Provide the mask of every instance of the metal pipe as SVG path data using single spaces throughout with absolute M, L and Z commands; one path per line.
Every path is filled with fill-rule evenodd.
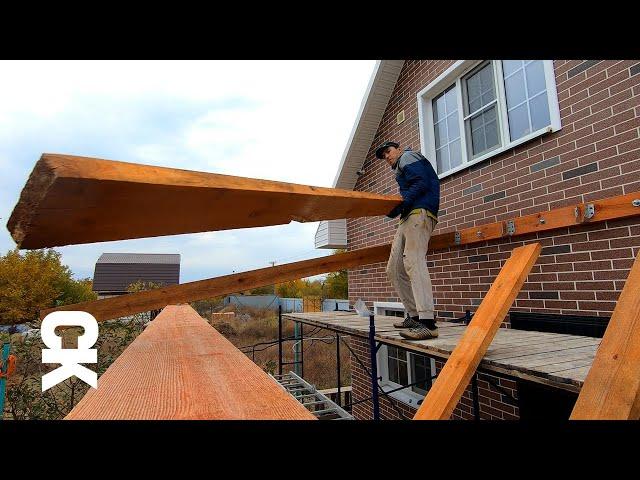
M 474 420 L 479 421 L 480 419 L 480 409 L 478 395 L 477 372 L 472 377 L 472 393 L 474 408 Z
M 282 307 L 283 306 L 279 305 L 278 312 L 278 338 L 279 354 L 278 359 L 279 357 L 279 364 L 278 369 L 279 375 L 282 375 L 282 359 L 283 361 L 282 354 Z
M 300 361 L 300 377 L 304 378 L 304 355 L 303 351 L 304 339 L 304 325 L 301 321 L 300 326 Z
M 339 333 L 336 333 L 336 342 L 337 364 L 337 404 L 341 406 L 341 383 L 340 360 L 340 344 Z
M 369 342 L 371 365 L 372 398 L 373 406 L 373 420 L 379 420 L 379 409 L 377 364 L 375 338 L 375 324 L 374 315 L 370 315 L 369 318 L 370 322 L 369 331 Z

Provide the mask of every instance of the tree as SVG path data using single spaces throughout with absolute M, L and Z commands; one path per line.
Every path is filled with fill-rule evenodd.
M 343 299 L 348 299 L 348 279 L 346 269 L 341 271 L 328 273 L 325 283 L 324 293 L 326 298 Z
M 39 310 L 83 301 L 96 299 L 97 295 L 91 290 L 91 279 L 73 280 L 71 270 L 60 262 L 61 253 L 50 249 L 28 251 L 22 256 L 17 248 L 0 257 L 0 324 L 13 324 L 31 321 L 39 322 Z
M 348 275 L 347 270 L 341 270 L 336 272 L 332 272 L 328 274 L 325 283 L 325 298 L 346 299 L 348 298 Z M 335 254 L 343 253 L 347 250 L 341 249 L 336 249 L 332 251 Z

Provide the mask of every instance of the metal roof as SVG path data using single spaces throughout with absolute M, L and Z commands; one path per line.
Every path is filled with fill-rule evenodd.
M 180 254 L 158 254 L 136 253 L 103 253 L 98 260 L 97 263 L 118 263 L 131 264 L 135 263 L 142 264 L 180 264 Z

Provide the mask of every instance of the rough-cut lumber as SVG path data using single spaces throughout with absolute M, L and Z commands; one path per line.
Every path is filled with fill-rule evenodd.
M 91 388 L 65 419 L 79 420 L 150 419 L 157 420 L 198 419 L 258 419 L 315 420 L 314 416 L 246 356 L 205 321 L 188 305 L 166 307 L 125 350 L 98 380 L 98 389 Z
M 41 311 L 42 318 L 52 311 L 63 310 L 85 311 L 91 314 L 99 321 L 122 317 L 142 312 L 158 309 L 170 304 L 184 303 L 237 292 L 334 271 L 387 260 L 390 252 L 390 244 L 370 248 L 275 266 L 198 281 L 93 301 L 79 303 Z
M 449 419 L 496 333 L 503 319 L 519 292 L 525 280 L 541 251 L 541 244 L 535 243 L 514 249 L 511 256 L 504 265 L 446 363 L 414 417 L 417 420 L 444 420 Z
M 31 173 L 7 226 L 19 248 L 32 249 L 75 244 L 251 227 L 285 224 L 295 221 L 305 222 L 387 214 L 400 201 L 400 197 L 231 176 L 59 154 L 43 154 Z
M 576 420 L 640 420 L 640 253 L 639 253 L 626 281 L 593 362 L 579 395 L 570 418 Z

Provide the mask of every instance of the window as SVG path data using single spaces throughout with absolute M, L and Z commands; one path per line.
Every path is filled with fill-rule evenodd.
M 410 405 L 417 406 L 422 400 L 432 385 L 432 376 L 435 371 L 435 359 L 391 345 L 383 345 L 378 352 L 377 358 L 378 362 L 378 372 L 382 378 L 381 384 L 385 392 L 416 383 L 410 387 L 389 394 L 390 396 Z M 402 304 L 398 302 L 374 302 L 374 315 L 382 315 L 404 317 L 405 313 Z
M 432 162 L 441 178 L 500 153 L 547 132 L 559 130 L 561 127 L 552 61 L 540 60 L 493 60 L 489 61 L 458 61 L 418 94 L 418 101 L 421 141 L 421 149 Z

